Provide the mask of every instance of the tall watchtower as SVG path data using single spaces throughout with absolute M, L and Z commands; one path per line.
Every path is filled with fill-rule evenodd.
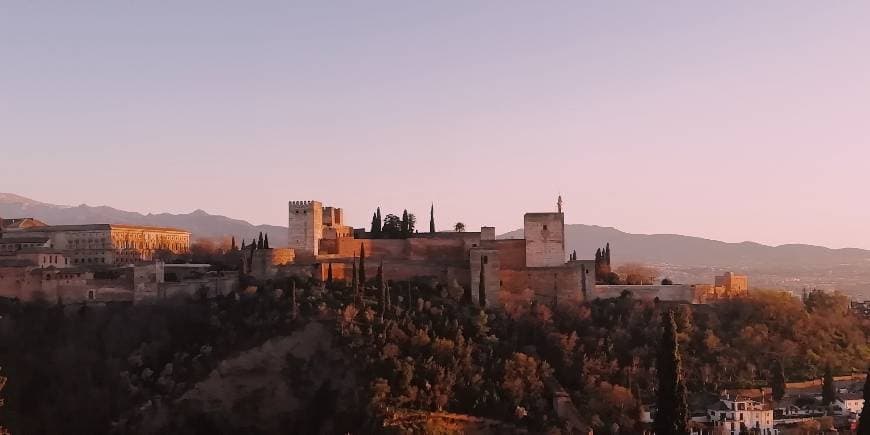
M 564 265 L 565 261 L 564 218 L 563 213 L 525 213 L 524 218 L 524 235 L 526 247 L 526 267 L 556 267 Z
M 323 210 L 322 203 L 317 201 L 289 201 L 289 217 L 288 221 L 289 241 L 289 247 L 295 250 L 297 256 L 316 256 L 319 252 L 319 242 L 323 235 Z
M 555 267 L 562 266 L 565 262 L 564 214 L 562 210 L 562 199 L 559 195 L 556 212 L 536 213 L 525 213 L 524 218 L 524 235 L 526 247 L 526 267 Z

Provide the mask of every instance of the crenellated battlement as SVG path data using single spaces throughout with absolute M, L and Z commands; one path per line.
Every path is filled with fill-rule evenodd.
M 318 201 L 309 200 L 306 200 L 302 201 L 289 201 L 289 207 L 292 208 L 310 208 L 314 206 L 314 204 L 318 203 Z

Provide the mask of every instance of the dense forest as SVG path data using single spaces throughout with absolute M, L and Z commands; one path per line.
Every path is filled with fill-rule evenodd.
M 257 289 L 212 299 L 196 298 L 170 300 L 155 304 L 94 306 L 56 302 L 23 303 L 9 300 L 0 302 L 0 364 L 7 379 L 0 422 L 14 433 L 383 433 L 383 421 L 404 410 L 445 411 L 484 417 L 538 432 L 558 433 L 563 428 L 552 407 L 550 391 L 559 386 L 569 393 L 583 421 L 598 433 L 636 433 L 640 405 L 655 402 L 656 357 L 662 333 L 661 313 L 673 310 L 685 381 L 691 395 L 768 384 L 781 366 L 787 381 L 819 378 L 829 365 L 837 375 L 864 371 L 870 358 L 870 322 L 852 316 L 843 295 L 813 292 L 803 301 L 779 292 L 754 292 L 747 298 L 697 306 L 636 300 L 626 292 L 620 298 L 554 305 L 534 300 L 531 295 L 515 295 L 500 308 L 480 308 L 426 280 L 381 283 L 379 275 L 360 293 L 344 283 L 318 283 L 291 279 L 254 283 Z

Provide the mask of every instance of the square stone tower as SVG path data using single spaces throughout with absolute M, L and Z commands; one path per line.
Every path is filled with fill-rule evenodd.
M 559 267 L 566 263 L 564 229 L 564 214 L 560 212 L 548 212 L 546 213 L 525 213 L 524 218 L 524 233 L 526 252 L 526 266 L 531 268 L 538 267 Z
M 726 272 L 724 275 L 715 277 L 715 287 L 724 287 L 726 294 L 737 294 L 746 293 L 748 290 L 748 277 L 744 275 L 737 275 L 732 272 Z
M 289 219 L 288 223 L 289 233 L 289 247 L 295 250 L 297 256 L 316 256 L 319 252 L 319 242 L 323 236 L 323 207 L 321 202 L 315 201 L 289 201 Z

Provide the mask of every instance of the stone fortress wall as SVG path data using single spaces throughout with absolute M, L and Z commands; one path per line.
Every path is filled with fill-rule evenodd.
M 293 264 L 295 260 L 295 250 L 288 248 L 261 248 L 263 249 L 252 250 L 246 249 L 241 252 L 242 272 L 256 276 L 262 276 L 264 277 L 277 275 L 280 267 Z
M 497 304 L 502 291 L 519 293 L 530 291 L 538 297 L 551 300 L 555 291 L 559 300 L 579 300 L 594 280 L 594 272 L 589 270 L 589 262 L 566 262 L 564 233 L 564 215 L 560 211 L 543 213 L 527 213 L 524 217 L 525 238 L 517 240 L 497 240 L 495 227 L 482 227 L 480 232 L 452 232 L 416 233 L 405 239 L 383 239 L 345 225 L 341 208 L 325 206 L 320 201 L 289 201 L 289 249 L 293 249 L 295 257 L 292 263 L 274 270 L 254 266 L 263 276 L 310 270 L 315 277 L 325 279 L 331 266 L 333 279 L 349 279 L 349 269 L 364 249 L 366 257 L 366 276 L 373 277 L 381 263 L 387 279 L 398 281 L 419 277 L 430 277 L 445 285 L 470 289 L 473 296 L 477 300 L 482 266 L 488 304 Z M 299 268 L 304 264 L 311 264 L 311 269 Z
M 485 226 L 478 232 L 454 232 L 416 233 L 405 239 L 380 239 L 360 229 L 355 230 L 345 224 L 340 208 L 328 207 L 317 201 L 290 201 L 290 248 L 295 251 L 295 259 L 269 271 L 276 273 L 301 272 L 316 278 L 325 279 L 331 266 L 333 279 L 350 280 L 351 267 L 364 249 L 366 257 L 366 275 L 373 278 L 380 263 L 388 280 L 398 281 L 421 277 L 430 277 L 445 285 L 469 289 L 476 301 L 482 267 L 489 304 L 497 304 L 500 299 L 529 294 L 541 301 L 575 301 L 584 299 L 618 297 L 624 290 L 639 298 L 700 303 L 746 293 L 748 286 L 747 278 L 731 274 L 717 278 L 716 284 L 643 286 L 621 285 L 615 286 L 597 285 L 595 260 L 567 258 L 565 246 L 565 221 L 560 197 L 555 212 L 525 213 L 523 239 L 496 239 L 496 228 Z
M 703 302 L 702 296 L 703 292 L 699 292 L 693 285 L 686 285 L 678 284 L 676 285 L 596 285 L 594 289 L 589 295 L 591 299 L 599 298 L 603 299 L 620 297 L 623 292 L 627 292 L 635 298 L 646 300 L 677 301 L 687 302 L 695 304 Z
M 116 278 L 97 278 L 94 271 L 81 268 L 0 267 L 0 297 L 15 298 L 26 301 L 39 300 L 54 302 L 60 300 L 66 303 L 86 302 L 91 303 L 123 302 L 138 303 L 169 298 L 178 295 L 192 296 L 204 291 L 207 295 L 228 294 L 239 286 L 238 272 L 208 272 L 209 265 L 172 265 L 156 261 L 152 263 L 127 266 L 116 269 L 121 275 Z M 167 273 L 182 276 L 171 282 L 165 279 Z M 182 272 L 178 269 L 189 269 Z

